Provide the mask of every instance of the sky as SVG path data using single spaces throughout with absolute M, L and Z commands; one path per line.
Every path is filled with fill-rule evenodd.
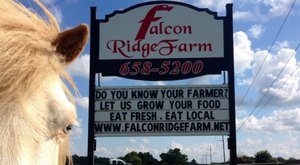
M 235 81 L 237 142 L 237 154 L 252 156 L 257 152 L 263 150 L 268 150 L 273 157 L 296 158 L 300 159 L 300 79 L 299 60 L 297 47 L 300 41 L 300 24 L 299 20 L 300 14 L 300 1 L 296 0 L 292 8 L 293 0 L 194 0 L 179 0 L 183 2 L 201 8 L 206 8 L 218 12 L 218 16 L 225 16 L 225 3 L 233 3 L 233 13 Z M 199 163 L 203 163 L 211 148 L 213 161 L 223 161 L 222 136 L 155 136 L 153 137 L 105 137 L 97 138 L 97 148 L 95 152 L 96 156 L 116 158 L 132 151 L 141 152 L 150 152 L 155 158 L 160 159 L 159 154 L 174 148 L 178 148 L 191 159 L 195 159 Z M 83 23 L 90 25 L 90 6 L 97 6 L 97 19 L 101 19 L 116 10 L 122 10 L 139 3 L 148 2 L 144 0 L 41 0 L 54 14 L 61 26 L 62 30 L 76 26 Z M 71 139 L 73 153 L 79 155 L 87 155 L 88 102 L 90 46 L 89 42 L 82 54 L 67 70 L 73 77 L 81 93 L 81 97 L 76 97 L 76 102 L 78 118 L 81 124 L 73 130 L 73 135 Z M 217 84 L 223 81 L 221 75 L 213 75 L 177 81 L 137 81 L 114 77 L 101 77 L 101 86 L 139 86 L 162 85 L 186 85 Z M 229 160 L 229 153 L 227 149 L 227 136 L 225 136 L 226 159 Z

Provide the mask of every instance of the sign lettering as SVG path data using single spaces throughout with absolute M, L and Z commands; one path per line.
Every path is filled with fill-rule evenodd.
M 107 87 L 103 87 L 96 89 L 95 96 L 95 133 L 101 136 L 130 136 L 131 134 L 138 135 L 151 135 L 151 133 L 155 133 L 163 135 L 177 135 L 182 133 L 186 133 L 192 135 L 200 134 L 207 135 L 211 134 L 215 135 L 222 134 L 228 134 L 229 130 L 229 114 L 228 89 L 227 85 L 210 85 L 208 86 L 180 86 L 162 87 L 160 86 L 143 88 L 141 87 L 121 87 L 115 88 Z
M 123 14 L 117 14 L 112 18 L 106 18 L 106 20 L 100 21 L 100 32 L 99 59 L 102 64 L 99 68 L 103 76 L 111 76 L 111 75 L 135 79 L 162 80 L 181 79 L 209 74 L 220 74 L 222 70 L 225 70 L 224 39 L 223 33 L 224 29 L 224 21 L 221 17 L 216 19 L 217 16 L 210 12 L 206 11 L 199 11 L 175 4 L 156 4 L 139 7 L 133 10 L 128 10 Z M 107 66 L 111 66 L 112 62 L 116 67 L 106 70 Z M 213 70 L 208 63 L 215 63 Z M 126 20 L 121 26 L 118 25 Z

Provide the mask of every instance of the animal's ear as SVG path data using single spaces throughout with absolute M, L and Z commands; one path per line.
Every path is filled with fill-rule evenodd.
M 65 62 L 66 64 L 70 64 L 81 52 L 84 48 L 86 44 L 88 37 L 88 26 L 84 24 L 83 24 L 71 29 L 69 29 L 60 33 L 59 34 L 52 44 L 55 46 L 56 46 L 56 51 L 61 54 L 65 58 Z

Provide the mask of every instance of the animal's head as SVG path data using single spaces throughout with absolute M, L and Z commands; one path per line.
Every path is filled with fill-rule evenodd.
M 69 131 L 76 122 L 77 115 L 71 93 L 63 82 L 69 82 L 76 92 L 76 88 L 70 76 L 65 72 L 65 68 L 72 63 L 84 48 L 88 37 L 88 28 L 85 24 L 61 32 L 58 24 L 53 15 L 37 0 L 35 1 L 42 9 L 48 19 L 43 18 L 14 0 L 0 0 L 0 89 L 0 164 L 48 164 L 55 165 L 59 163 L 63 165 L 68 153 L 68 141 Z

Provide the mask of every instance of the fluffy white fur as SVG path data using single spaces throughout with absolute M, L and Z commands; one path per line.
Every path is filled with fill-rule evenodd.
M 68 64 L 65 59 L 71 59 L 64 54 L 60 54 L 53 43 L 60 34 L 60 30 L 57 22 L 51 13 L 37 0 L 35 1 L 45 14 L 45 18 L 28 9 L 15 0 L 0 0 L 0 105 L 0 165 L 34 165 L 39 164 L 48 165 L 64 165 L 66 161 L 66 156 L 70 155 L 69 151 L 68 136 L 64 131 L 66 127 L 76 121 L 76 114 L 75 107 L 72 102 L 72 97 L 61 79 L 63 78 L 70 83 L 73 84 L 69 75 L 65 72 L 65 68 Z M 86 37 L 84 41 L 81 40 L 81 45 L 86 43 Z M 87 36 L 87 30 L 84 30 L 84 36 Z M 73 32 L 66 34 L 71 36 Z
M 40 89 L 34 92 L 28 97 L 23 99 L 22 103 L 14 104 L 9 105 L 0 111 L 0 126 L 6 131 L 1 131 L 0 160 L 1 164 L 30 164 L 45 164 L 53 165 L 58 164 L 59 157 L 58 156 L 60 144 L 64 142 L 66 135 L 63 131 L 66 126 L 76 120 L 76 113 L 74 105 L 68 100 L 64 92 L 58 77 L 55 79 L 46 77 L 41 83 Z

